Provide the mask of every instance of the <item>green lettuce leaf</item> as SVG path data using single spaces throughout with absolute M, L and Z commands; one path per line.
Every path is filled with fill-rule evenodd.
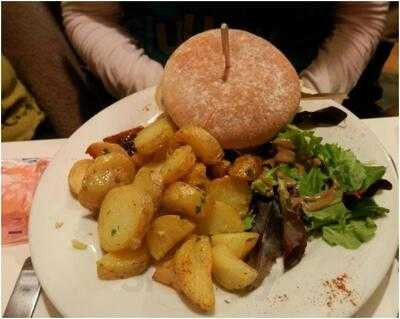
M 319 145 L 316 149 L 316 154 L 321 160 L 332 178 L 336 179 L 344 192 L 354 192 L 360 189 L 363 185 L 366 175 L 365 169 L 364 167 L 351 150 L 346 150 L 335 144 L 325 144 L 323 145 Z
M 339 245 L 349 249 L 356 249 L 363 243 L 369 240 L 374 236 L 376 229 L 376 225 L 372 219 L 380 216 L 388 212 L 388 209 L 378 206 L 372 198 L 364 198 L 354 202 L 346 207 L 341 201 L 335 204 L 318 211 L 312 212 L 305 212 L 306 215 L 307 229 L 310 234 L 317 233 L 322 229 L 322 236 L 325 241 L 331 245 Z
M 371 198 L 365 197 L 361 199 L 347 204 L 347 207 L 351 212 L 352 217 L 356 218 L 369 217 L 375 218 L 384 215 L 389 212 L 389 209 L 382 207 L 378 206 L 374 200 Z
M 280 171 L 284 173 L 287 176 L 296 181 L 299 181 L 302 177 L 302 176 L 296 167 L 291 166 L 287 164 L 280 164 L 278 168 L 279 170 Z
M 361 244 L 370 240 L 374 236 L 377 227 L 375 223 L 369 217 L 365 220 L 352 220 L 343 227 L 342 225 L 336 225 L 324 226 L 322 229 L 322 236 L 325 241 L 329 244 L 333 246 L 338 245 L 342 246 L 348 249 L 357 249 Z
M 322 138 L 314 135 L 314 131 L 308 130 L 302 130 L 292 125 L 288 125 L 286 129 L 282 132 L 278 134 L 278 139 L 288 139 L 292 141 L 296 148 L 296 152 L 306 155 L 313 156 L 315 147 L 321 143 Z
M 254 224 L 255 214 L 253 214 L 250 212 L 251 213 L 247 214 L 243 220 L 244 228 L 245 231 L 251 230 Z
M 324 226 L 322 229 L 322 237 L 329 245 L 334 246 L 339 245 L 345 247 L 343 248 L 352 249 L 356 249 L 363 243 L 357 239 L 353 234 L 348 232 L 342 231 L 340 226 L 338 225 L 333 225 L 331 226 Z
M 313 131 L 299 129 L 293 125 L 289 125 L 284 131 L 279 134 L 277 138 L 288 139 L 294 143 L 297 153 L 303 154 L 307 156 L 316 156 L 321 159 L 329 175 L 337 180 L 344 192 L 354 192 L 370 185 L 378 179 L 382 177 L 384 173 L 384 167 L 365 166 L 359 161 L 351 150 L 346 150 L 335 144 L 321 144 L 322 138 L 314 135 Z
M 385 174 L 386 168 L 382 166 L 368 166 L 364 165 L 364 168 L 366 176 L 363 183 L 362 188 L 366 189 L 371 185 L 382 178 Z
M 317 167 L 313 167 L 300 181 L 299 186 L 299 191 L 301 196 L 309 196 L 317 194 L 323 191 L 324 189 L 325 182 L 327 178 L 327 176 L 323 173 L 322 173 L 321 169 Z
M 332 205 L 317 211 L 311 212 L 305 212 L 310 231 L 315 230 L 325 225 L 334 224 L 344 224 L 349 215 L 349 211 L 341 201 L 340 201 Z

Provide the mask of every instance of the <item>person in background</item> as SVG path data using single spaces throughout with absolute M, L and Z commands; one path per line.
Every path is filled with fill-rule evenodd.
M 108 92 L 116 98 L 120 98 L 140 90 L 156 85 L 161 79 L 163 72 L 163 65 L 177 46 L 193 35 L 208 29 L 217 28 L 225 21 L 232 28 L 244 29 L 267 39 L 281 50 L 292 63 L 300 75 L 304 87 L 312 92 L 325 93 L 348 93 L 355 85 L 374 52 L 384 29 L 388 2 L 334 2 L 282 3 L 196 3 L 156 3 L 138 2 L 132 3 L 104 2 L 100 3 L 64 2 L 62 6 L 63 21 L 67 35 L 80 56 L 87 64 L 90 70 L 100 78 Z
M 104 89 L 101 81 L 85 68 L 85 63 L 80 60 L 65 34 L 61 16 L 61 6 L 59 2 L 33 1 L 10 1 L 1 3 L 1 35 L 2 53 L 8 60 L 14 69 L 18 78 L 29 92 L 45 116 L 45 121 L 38 126 L 34 134 L 34 139 L 53 138 L 67 138 L 88 119 L 105 107 L 111 104 L 114 100 Z M 5 117 L 1 118 L 3 125 Z

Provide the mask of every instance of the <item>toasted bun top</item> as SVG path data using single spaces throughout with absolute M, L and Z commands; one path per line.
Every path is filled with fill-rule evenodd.
M 231 65 L 226 83 L 222 79 L 224 68 L 224 57 L 222 51 L 221 36 L 219 28 L 201 33 L 192 37 L 177 48 L 166 64 L 163 80 L 159 89 L 163 105 L 174 122 L 180 127 L 191 124 L 203 127 L 216 137 L 224 148 L 243 148 L 255 146 L 263 143 L 270 139 L 280 130 L 289 123 L 297 111 L 300 99 L 300 85 L 296 71 L 282 53 L 266 40 L 244 31 L 231 29 L 229 32 L 230 60 Z

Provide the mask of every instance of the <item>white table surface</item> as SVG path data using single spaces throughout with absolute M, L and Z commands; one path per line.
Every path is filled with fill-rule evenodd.
M 371 298 L 359 311 L 355 317 L 392 317 L 397 316 L 398 312 L 399 285 L 398 276 L 398 263 L 396 259 L 391 268 L 386 276 Z M 2 293 L 2 314 L 4 311 L 5 307 L 12 292 L 14 285 L 24 261 L 30 255 L 27 243 L 18 245 L 2 247 L 2 259 L 1 263 L 2 279 L 1 289 Z M 57 139 L 53 140 L 47 140 L 20 142 L 2 143 L 2 159 L 30 158 L 31 157 L 53 157 L 66 141 L 66 139 Z M 399 153 L 398 127 L 399 117 L 389 117 L 391 118 L 368 119 L 362 121 L 375 133 L 391 156 L 398 167 Z M 60 315 L 42 291 L 33 317 L 60 317 Z

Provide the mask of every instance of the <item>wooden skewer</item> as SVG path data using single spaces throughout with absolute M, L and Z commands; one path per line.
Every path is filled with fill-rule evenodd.
M 229 71 L 230 65 L 230 59 L 229 40 L 229 32 L 228 25 L 224 22 L 221 26 L 221 35 L 222 47 L 225 60 L 225 65 L 223 77 L 223 78 L 224 83 L 227 79 Z

